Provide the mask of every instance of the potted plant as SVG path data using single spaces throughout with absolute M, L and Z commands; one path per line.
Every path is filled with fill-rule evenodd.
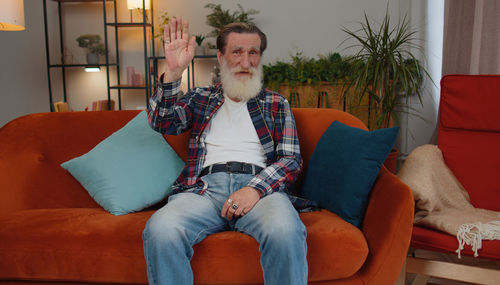
M 416 31 L 412 31 L 406 16 L 399 20 L 394 27 L 391 27 L 390 18 L 387 12 L 378 28 L 371 23 L 366 14 L 364 16 L 364 22 L 360 22 L 361 27 L 357 30 L 353 31 L 344 28 L 343 31 L 348 35 L 344 41 L 355 41 L 351 46 L 360 50 L 348 59 L 353 68 L 345 89 L 344 98 L 350 107 L 368 106 L 369 118 L 369 129 L 385 128 L 393 124 L 398 124 L 398 114 L 407 109 L 405 103 L 409 96 L 416 95 L 422 104 L 422 91 L 421 87 L 425 75 L 430 79 L 430 75 L 417 59 L 412 50 L 422 52 L 422 48 L 417 44 Z
M 163 41 L 164 29 L 165 25 L 169 24 L 170 20 L 170 17 L 168 16 L 168 12 L 163 12 L 160 17 L 159 23 L 158 26 L 158 30 L 159 32 L 153 37 L 160 37 L 162 43 L 163 45 Z
M 217 48 L 215 44 L 208 42 L 207 41 L 206 50 L 205 54 L 208 55 L 217 55 Z
M 80 36 L 75 40 L 78 42 L 78 46 L 83 48 L 87 48 L 88 49 L 87 58 L 87 63 L 90 64 L 98 64 L 99 60 L 99 55 L 105 55 L 106 51 L 105 52 L 105 47 L 103 43 L 101 43 L 101 38 L 99 35 L 95 34 L 85 34 Z
M 286 62 L 278 61 L 264 66 L 264 82 L 267 87 L 276 91 L 287 97 L 293 107 L 323 107 L 343 109 L 342 98 L 342 84 L 338 84 L 344 81 L 349 71 L 349 67 L 346 61 L 337 53 L 330 53 L 326 55 L 319 55 L 318 58 L 308 58 L 304 56 L 298 51 L 295 55 L 291 55 L 291 62 Z
M 196 48 L 195 49 L 195 55 L 203 55 L 205 54 L 204 49 L 202 46 L 203 41 L 205 38 L 205 36 L 201 35 L 196 35 L 195 39 L 197 44 Z
M 360 114 L 353 109 L 358 108 L 367 116 L 369 129 L 387 128 L 393 125 L 399 125 L 399 114 L 410 111 L 407 103 L 410 96 L 416 96 L 422 105 L 422 85 L 424 76 L 432 80 L 428 72 L 420 63 L 412 51 L 423 53 L 422 48 L 417 44 L 416 31 L 412 31 L 406 16 L 401 19 L 392 27 L 387 10 L 383 20 L 378 27 L 372 24 L 365 13 L 364 22 L 360 22 L 361 27 L 357 30 L 353 31 L 344 28 L 343 30 L 347 35 L 346 41 L 350 40 L 355 43 L 350 46 L 360 50 L 349 59 L 353 68 L 344 90 L 344 99 L 351 113 Z M 397 160 L 398 152 L 395 148 L 389 156 L 385 164 L 391 170 L 395 173 Z
M 211 13 L 207 15 L 206 23 L 210 26 L 214 28 L 207 36 L 210 37 L 217 37 L 218 34 L 221 28 L 228 24 L 236 22 L 251 23 L 253 24 L 253 19 L 249 16 L 257 14 L 260 12 L 253 9 L 246 11 L 243 8 L 240 4 L 238 4 L 239 10 L 231 13 L 230 10 L 226 10 L 222 9 L 221 4 L 215 5 L 217 4 L 208 3 L 210 4 L 205 5 L 205 8 L 211 9 Z

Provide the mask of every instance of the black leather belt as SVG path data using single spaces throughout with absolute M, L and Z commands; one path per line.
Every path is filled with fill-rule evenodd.
M 261 167 L 253 164 L 238 162 L 228 162 L 224 164 L 213 164 L 204 168 L 200 173 L 200 177 L 205 175 L 219 172 L 238 173 L 247 174 L 251 174 L 256 175 L 264 169 Z

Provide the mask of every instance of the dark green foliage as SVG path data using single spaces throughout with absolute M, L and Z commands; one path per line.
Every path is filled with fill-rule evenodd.
M 285 62 L 279 61 L 264 66 L 264 81 L 267 87 L 275 90 L 279 90 L 279 85 L 284 83 L 296 88 L 297 84 L 317 84 L 324 82 L 335 83 L 347 79 L 351 70 L 350 63 L 337 53 L 330 53 L 326 55 L 319 55 L 318 58 L 308 58 L 304 56 L 299 52 L 291 56 L 291 62 Z
M 101 55 L 105 55 L 105 48 L 104 44 L 99 41 L 101 41 L 101 37 L 99 35 L 95 34 L 86 34 L 78 37 L 76 40 L 78 42 L 78 46 L 83 48 L 87 48 L 88 49 L 90 53 L 96 53 Z
M 400 102 L 401 96 L 407 97 L 415 94 L 422 103 L 422 84 L 424 76 L 431 77 L 415 56 L 412 51 L 422 52 L 422 48 L 417 45 L 416 32 L 411 30 L 406 16 L 395 25 L 391 27 L 389 14 L 387 13 L 378 28 L 373 25 L 365 14 L 364 22 L 359 23 L 361 27 L 356 32 L 344 28 L 343 30 L 348 36 L 346 40 L 354 40 L 355 44 L 350 46 L 360 51 L 349 59 L 353 67 L 348 87 L 345 94 L 345 101 L 355 105 L 359 104 L 367 95 L 372 106 L 371 110 L 375 112 L 376 121 L 374 125 L 375 128 L 388 127 L 393 120 L 396 124 L 398 120 L 397 113 L 403 111 L 404 106 Z
M 211 37 L 216 37 L 218 34 L 221 28 L 228 24 L 238 22 L 249 23 L 253 24 L 254 19 L 249 16 L 257 14 L 260 12 L 253 9 L 246 11 L 243 8 L 239 3 L 238 6 L 240 11 L 231 12 L 227 10 L 222 9 L 221 4 L 215 5 L 217 4 L 208 3 L 210 4 L 205 5 L 205 8 L 211 9 L 211 13 L 207 15 L 206 23 L 215 29 L 206 36 Z

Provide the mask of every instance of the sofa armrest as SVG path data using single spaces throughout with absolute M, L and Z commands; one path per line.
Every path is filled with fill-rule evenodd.
M 406 258 L 410 242 L 412 230 L 414 213 L 414 201 L 411 189 L 396 176 L 390 172 L 384 167 L 382 167 L 371 193 L 362 228 L 368 243 L 369 249 L 369 254 L 365 263 L 359 272 L 361 278 L 365 279 L 365 284 L 395 284 L 401 269 Z

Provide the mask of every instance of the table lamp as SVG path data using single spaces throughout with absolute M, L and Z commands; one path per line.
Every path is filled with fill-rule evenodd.
M 0 0 L 0 30 L 7 31 L 17 31 L 24 30 L 25 28 L 24 13 L 24 9 L 23 0 Z
M 144 0 L 144 3 L 143 0 L 127 0 L 127 7 L 130 11 L 130 15 L 131 21 L 132 23 L 132 11 L 135 9 L 143 9 L 144 5 L 145 7 L 145 9 L 148 10 L 150 9 L 150 0 Z

